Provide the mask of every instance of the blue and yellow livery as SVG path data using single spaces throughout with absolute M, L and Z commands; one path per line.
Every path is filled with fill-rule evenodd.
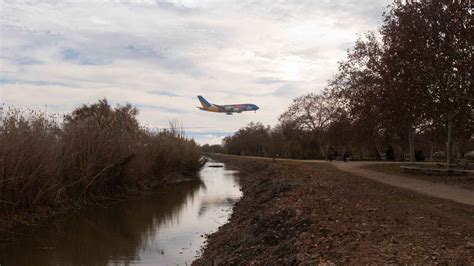
M 218 105 L 209 103 L 205 98 L 199 95 L 200 96 L 197 96 L 202 106 L 203 107 L 196 107 L 199 109 L 205 111 L 222 113 L 226 113 L 227 115 L 231 115 L 234 113 L 240 113 L 244 111 L 254 111 L 256 112 L 259 108 L 257 105 L 253 104 L 240 104 L 222 105 Z

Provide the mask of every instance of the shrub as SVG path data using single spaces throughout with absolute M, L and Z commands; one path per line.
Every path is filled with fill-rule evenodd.
M 34 111 L 21 112 L 14 109 L 9 110 L 0 131 L 1 152 L 0 157 L 0 216 L 18 211 L 73 203 L 77 204 L 133 192 L 149 188 L 159 183 L 167 176 L 190 175 L 195 174 L 203 165 L 198 145 L 192 140 L 185 138 L 183 133 L 176 128 L 159 132 L 155 132 L 142 128 L 136 118 L 138 110 L 130 105 L 111 107 L 108 101 L 104 99 L 90 105 L 83 105 L 61 119 Z
M 393 148 L 390 144 L 387 148 L 386 153 L 386 160 L 392 161 L 395 160 L 395 153 Z
M 418 161 L 423 161 L 425 160 L 425 156 L 422 150 L 415 150 L 415 160 Z

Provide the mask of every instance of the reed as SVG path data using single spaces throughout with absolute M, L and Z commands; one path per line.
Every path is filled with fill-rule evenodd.
M 53 208 L 59 206 L 79 205 L 107 198 L 115 198 L 150 188 L 169 178 L 196 174 L 203 164 L 198 145 L 191 139 L 186 138 L 181 130 L 174 123 L 169 129 L 156 132 L 141 127 L 137 119 L 138 110 L 130 105 L 120 105 L 113 107 L 104 99 L 90 105 L 84 105 L 61 118 L 33 110 L 21 111 L 11 108 L 6 113 L 3 125 L 0 129 L 0 219 L 5 219 L 14 214 L 24 211 L 28 212 L 43 208 Z

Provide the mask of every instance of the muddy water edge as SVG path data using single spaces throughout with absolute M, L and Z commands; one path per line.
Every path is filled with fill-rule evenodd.
M 160 188 L 145 196 L 103 208 L 91 208 L 59 217 L 48 223 L 36 226 L 31 232 L 12 241 L 0 243 L 0 265 L 102 265 L 113 264 L 188 265 L 195 260 L 205 243 L 205 235 L 216 231 L 218 227 L 226 223 L 231 213 L 234 203 L 241 197 L 241 193 L 236 171 L 229 170 L 221 163 L 210 160 L 200 172 L 200 179 L 181 182 Z

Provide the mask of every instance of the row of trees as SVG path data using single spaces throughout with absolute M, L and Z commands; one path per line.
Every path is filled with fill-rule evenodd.
M 348 53 L 345 61 L 340 62 L 338 71 L 321 94 L 310 93 L 296 98 L 286 111 L 279 117 L 279 124 L 272 129 L 259 124 L 251 124 L 224 140 L 224 148 L 231 153 L 243 153 L 259 155 L 268 154 L 300 158 L 322 158 L 333 152 L 349 152 L 377 158 L 390 146 L 396 147 L 398 156 L 403 157 L 407 150 L 411 160 L 415 160 L 415 145 L 432 154 L 444 145 L 448 162 L 453 162 L 455 153 L 461 154 L 471 148 L 474 130 L 474 86 L 473 82 L 474 40 L 473 7 L 466 1 L 441 0 L 443 1 L 395 2 L 388 13 L 384 14 L 384 24 L 378 33 L 369 33 L 359 39 Z

